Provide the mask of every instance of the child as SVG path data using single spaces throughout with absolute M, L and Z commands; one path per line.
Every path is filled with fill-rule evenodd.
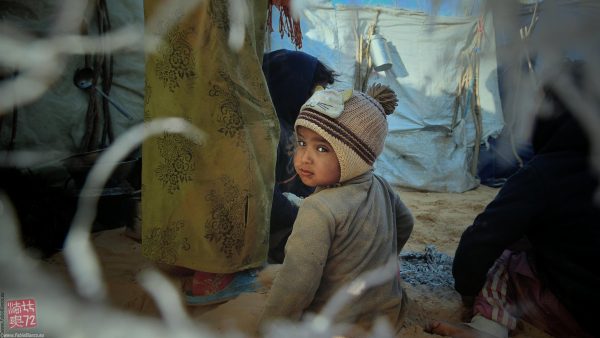
M 382 151 L 387 130 L 386 116 L 394 111 L 397 101 L 394 92 L 386 86 L 374 85 L 368 92 L 323 90 L 316 92 L 303 106 L 295 124 L 297 136 L 297 148 L 294 158 L 294 166 L 303 183 L 316 188 L 315 192 L 303 201 L 286 247 L 285 259 L 274 280 L 261 322 L 277 318 L 298 319 L 306 312 L 319 312 L 336 291 L 356 279 L 364 273 L 382 267 L 392 256 L 396 257 L 406 242 L 413 228 L 413 219 L 411 213 L 386 181 L 373 173 L 372 167 L 377 157 Z M 392 279 L 364 291 L 337 314 L 336 323 L 350 323 L 369 330 L 376 318 L 386 316 L 398 330 L 405 299 L 397 273 Z

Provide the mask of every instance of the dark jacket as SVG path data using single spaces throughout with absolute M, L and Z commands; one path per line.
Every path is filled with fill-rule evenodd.
M 578 123 L 559 104 L 560 117 L 538 122 L 533 137 L 534 157 L 508 180 L 494 199 L 463 234 L 456 252 L 453 268 L 456 290 L 464 296 L 474 296 L 480 291 L 486 279 L 486 274 L 503 251 L 522 239 L 527 239 L 531 246 L 529 254 L 531 264 L 537 273 L 543 285 L 547 286 L 573 315 L 583 328 L 600 337 L 597 322 L 600 306 L 600 202 L 594 202 L 594 194 L 598 192 L 598 180 L 589 161 L 589 144 Z
M 289 192 L 301 197 L 305 197 L 311 194 L 315 189 L 303 184 L 296 174 L 293 164 L 293 156 L 295 144 L 293 127 L 301 107 L 311 95 L 314 87 L 314 79 L 318 60 L 314 57 L 302 52 L 281 49 L 264 55 L 262 68 L 277 115 L 280 127 L 280 136 L 277 151 L 275 178 L 276 182 L 274 189 L 270 223 L 270 230 L 273 239 L 283 236 L 279 242 L 270 241 L 269 257 L 276 262 L 282 262 L 284 253 L 283 249 L 298 213 L 298 207 L 287 199 L 282 193 Z
M 292 179 L 296 174 L 293 164 L 294 136 L 294 125 L 301 107 L 311 95 L 314 87 L 314 76 L 318 60 L 314 57 L 306 53 L 281 49 L 264 55 L 262 68 L 266 78 L 272 101 L 276 111 L 280 126 L 280 137 L 277 151 L 276 174 L 277 187 L 283 192 L 291 192 L 299 196 L 306 197 L 315 190 L 306 186 L 297 178 Z

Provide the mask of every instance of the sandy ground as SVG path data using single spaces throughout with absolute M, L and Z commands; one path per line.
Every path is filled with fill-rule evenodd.
M 439 251 L 452 256 L 455 250 L 462 232 L 496 195 L 498 189 L 481 186 L 474 190 L 459 194 L 424 192 L 399 190 L 402 199 L 412 211 L 416 221 L 414 231 L 404 249 L 411 251 L 423 251 L 426 245 L 433 244 Z M 153 265 L 141 257 L 141 245 L 127 236 L 123 228 L 95 234 L 93 241 L 102 263 L 112 303 L 116 306 L 140 314 L 159 317 L 160 315 L 151 297 L 140 287 L 137 277 L 138 272 Z M 402 337 L 438 337 L 424 332 L 424 328 L 430 320 L 435 319 L 458 322 L 466 319 L 469 315 L 462 305 L 459 295 L 450 287 L 407 286 L 410 304 L 405 323 L 405 327 L 402 331 Z M 225 303 L 209 306 L 187 308 L 191 317 L 221 333 L 233 329 L 248 333 L 255 332 L 258 318 L 267 295 L 266 293 L 247 293 Z M 515 333 L 515 337 L 546 337 L 548 336 L 527 325 L 520 325 Z M 48 261 L 51 268 L 64 275 L 66 270 L 61 255 L 56 255 Z M 181 288 L 181 278 L 171 273 L 169 277 L 177 288 Z

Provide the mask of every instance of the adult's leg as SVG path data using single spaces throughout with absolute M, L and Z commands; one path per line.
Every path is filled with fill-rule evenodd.
M 553 336 L 560 337 L 584 337 L 588 336 L 581 328 L 572 316 L 549 289 L 542 284 L 537 275 L 533 266 L 529 264 L 529 260 L 525 251 L 518 252 L 506 250 L 495 266 L 497 270 L 488 276 L 488 280 L 476 302 L 474 308 L 475 313 L 504 326 L 511 330 L 515 328 L 517 320 L 520 319 Z
M 516 326 L 519 314 L 512 305 L 513 298 L 510 293 L 513 290 L 510 285 L 510 275 L 511 262 L 513 258 L 513 251 L 506 250 L 496 261 L 492 268 L 489 270 L 486 282 L 475 300 L 473 308 L 474 317 L 468 325 L 480 331 L 482 331 L 497 337 L 507 337 L 509 330 L 513 330 Z
M 459 324 L 436 321 L 431 324 L 430 331 L 436 334 L 458 338 L 485 337 L 491 337 L 504 338 L 508 337 L 509 329 L 515 329 L 517 320 L 509 310 L 511 306 L 508 295 L 509 289 L 509 284 L 508 264 L 510 260 L 510 251 L 505 251 L 502 256 L 498 259 L 488 273 L 486 282 L 475 300 L 473 308 L 474 316 L 469 323 Z
M 440 322 L 434 322 L 430 330 L 436 334 L 447 335 L 454 337 L 473 337 L 475 333 L 483 333 L 496 337 L 507 337 L 509 331 L 514 329 L 518 320 L 521 319 L 546 332 L 553 336 L 560 337 L 589 337 L 579 326 L 570 314 L 547 288 L 543 287 L 540 281 L 529 264 L 526 252 L 517 252 L 506 250 L 489 271 L 487 281 L 478 296 L 476 297 L 473 310 L 475 315 L 469 324 L 455 324 Z
M 509 276 L 513 290 L 511 294 L 513 301 L 515 313 L 518 313 L 522 320 L 547 333 L 555 337 L 592 337 L 584 331 L 569 312 L 549 289 L 543 285 L 537 276 L 534 266 L 530 265 L 525 252 L 515 253 L 513 251 L 509 264 Z
M 275 164 L 273 156 L 278 137 L 275 113 L 271 104 L 260 61 L 263 53 L 264 34 L 259 26 L 266 21 L 266 3 L 252 7 L 243 46 L 233 53 L 227 43 L 228 19 L 226 3 L 220 1 L 203 1 L 193 8 L 171 6 L 171 15 L 180 18 L 171 25 L 150 25 L 145 28 L 153 35 L 160 35 L 164 43 L 146 58 L 145 118 L 153 119 L 163 117 L 179 117 L 198 127 L 207 137 L 190 137 L 169 133 L 145 140 L 143 145 L 142 196 L 142 253 L 153 261 L 195 270 L 193 278 L 185 290 L 187 304 L 205 304 L 226 299 L 252 289 L 255 270 L 266 262 L 268 247 L 268 205 L 271 201 Z M 163 8 L 163 0 L 144 0 L 145 18 L 151 18 Z

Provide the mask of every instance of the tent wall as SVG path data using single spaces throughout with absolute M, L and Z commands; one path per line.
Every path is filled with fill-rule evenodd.
M 61 75 L 39 99 L 32 103 L 17 107 L 16 131 L 12 149 L 41 152 L 57 159 L 63 158 L 72 154 L 82 152 L 82 137 L 89 124 L 86 120 L 86 112 L 88 108 L 89 94 L 74 85 L 73 78 L 77 69 L 84 67 L 84 56 L 73 51 L 74 55 L 66 56 L 66 66 Z M 133 125 L 143 121 L 144 79 L 144 56 L 141 50 L 115 52 L 110 97 L 126 110 L 132 119 L 127 119 L 111 105 L 109 109 L 115 138 Z M 63 2 L 48 0 L 25 0 L 11 3 L 12 7 L 0 8 L 0 17 L 3 23 L 8 24 L 34 37 L 48 37 L 56 27 L 57 14 Z M 139 0 L 107 1 L 108 13 L 113 31 L 128 25 L 143 28 L 143 1 Z M 12 114 L 6 114 L 0 130 L 0 150 L 8 150 L 12 137 Z M 42 163 L 32 170 L 42 170 L 57 176 L 49 179 L 63 180 L 66 174 L 61 161 L 56 160 Z M 85 21 L 81 23 L 81 31 L 87 30 L 89 37 L 97 37 L 98 33 L 95 9 L 89 7 Z M 101 145 L 102 113 L 97 124 L 99 128 L 96 143 Z M 56 66 L 51 64 L 43 65 L 39 67 L 51 67 Z M 98 83 L 96 87 L 101 88 L 103 83 Z M 98 95 L 99 103 L 102 98 Z
M 491 17 L 431 17 L 422 13 L 396 9 L 322 6 L 305 10 L 301 18 L 304 39 L 302 50 L 317 57 L 336 70 L 341 75 L 334 87 L 343 88 L 353 87 L 357 61 L 357 50 L 360 37 L 368 39 L 369 26 L 376 23 L 376 31 L 387 40 L 393 63 L 392 69 L 384 72 L 372 72 L 368 74 L 368 83 L 380 82 L 391 86 L 398 95 L 399 103 L 395 113 L 389 117 L 389 134 L 384 151 L 376 163 L 376 171 L 395 185 L 425 190 L 436 191 L 462 192 L 476 187 L 478 182 L 472 169 L 474 147 L 499 134 L 504 124 L 498 91 L 493 23 Z M 464 86 L 463 105 L 457 111 L 457 119 L 453 122 L 457 89 L 467 66 L 476 69 L 475 76 L 467 77 L 468 83 Z M 478 141 L 470 101 L 476 99 L 480 108 L 482 132 Z M 271 50 L 282 48 L 294 49 L 286 39 L 280 39 L 279 32 L 271 34 Z M 480 32 L 480 40 L 475 40 Z M 479 94 L 476 98 L 473 91 Z

